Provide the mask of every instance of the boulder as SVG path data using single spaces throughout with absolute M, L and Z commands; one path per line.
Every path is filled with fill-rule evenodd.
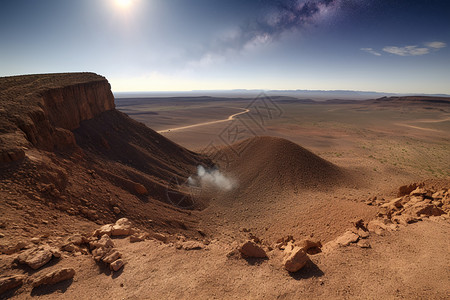
M 246 242 L 238 249 L 241 254 L 245 257 L 252 258 L 265 258 L 268 256 L 267 255 L 263 248 L 255 243 L 254 241 L 249 240 Z
M 337 244 L 343 246 L 347 246 L 351 243 L 354 243 L 358 241 L 359 237 L 360 236 L 356 234 L 351 231 L 346 231 L 343 235 L 339 237 L 335 240 Z
M 132 223 L 126 218 L 122 218 L 118 220 L 117 220 L 115 224 L 113 225 L 111 233 L 112 236 L 117 236 L 128 235 L 132 234 Z
M 41 267 L 49 262 L 53 256 L 60 257 L 60 252 L 56 249 L 54 249 L 47 245 L 42 246 L 38 247 L 27 250 L 19 255 L 15 260 L 22 264 L 26 264 L 33 269 L 37 269 Z
M 357 230 L 356 234 L 362 239 L 368 238 L 370 234 L 369 231 L 364 230 L 360 228 L 358 229 Z
M 0 295 L 4 293 L 9 290 L 13 289 L 22 285 L 24 281 L 25 277 L 26 276 L 20 275 L 15 275 L 11 276 L 4 276 L 0 277 Z
M 13 254 L 25 248 L 28 244 L 25 242 L 18 242 L 17 244 L 13 245 L 0 245 L 0 253 L 6 254 L 9 255 Z
M 45 284 L 46 285 L 55 284 L 59 282 L 73 278 L 75 274 L 75 270 L 72 268 L 61 268 L 63 269 L 58 269 L 51 272 L 36 276 L 32 281 L 32 285 L 33 287 L 37 287 Z
M 110 269 L 114 271 L 118 271 L 119 269 L 123 267 L 124 263 L 123 260 L 119 259 L 115 261 L 110 264 Z
M 309 258 L 304 249 L 300 247 L 296 246 L 293 247 L 288 245 L 284 251 L 285 252 L 285 256 L 283 260 L 283 264 L 285 269 L 290 272 L 296 272 L 298 271 L 305 266 L 309 259 Z

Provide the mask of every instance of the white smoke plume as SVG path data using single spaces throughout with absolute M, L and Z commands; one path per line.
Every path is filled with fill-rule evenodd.
M 187 181 L 189 185 L 194 186 L 207 187 L 211 187 L 219 189 L 225 191 L 229 191 L 235 188 L 236 184 L 234 180 L 226 176 L 216 168 L 210 169 L 206 169 L 202 166 L 200 164 L 197 168 L 197 174 L 190 176 Z

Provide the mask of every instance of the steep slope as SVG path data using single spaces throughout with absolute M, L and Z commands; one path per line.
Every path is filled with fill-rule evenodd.
M 197 234 L 197 217 L 195 211 L 184 211 L 184 207 L 194 209 L 203 207 L 202 201 L 192 202 L 181 184 L 195 169 L 198 164 L 209 165 L 209 160 L 183 148 L 114 109 L 114 99 L 108 82 L 104 77 L 91 73 L 67 73 L 18 76 L 0 78 L 0 195 L 4 201 L 0 203 L 2 214 L 1 224 L 13 222 L 12 235 L 32 234 L 33 232 L 72 231 L 83 226 L 94 226 L 94 222 L 103 224 L 114 221 L 120 217 L 128 217 L 137 224 L 154 230 L 171 232 L 182 230 L 189 234 Z M 42 220 L 46 222 L 45 230 L 40 229 Z

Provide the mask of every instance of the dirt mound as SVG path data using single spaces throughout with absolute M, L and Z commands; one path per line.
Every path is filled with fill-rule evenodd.
M 226 170 L 238 181 L 239 189 L 242 192 L 255 194 L 261 197 L 261 193 L 276 193 L 292 191 L 297 192 L 303 189 L 317 189 L 325 186 L 330 187 L 344 183 L 349 180 L 349 176 L 344 170 L 333 164 L 323 159 L 306 149 L 288 140 L 282 138 L 262 136 L 248 139 L 221 150 L 224 155 L 223 157 L 227 157 L 226 166 Z

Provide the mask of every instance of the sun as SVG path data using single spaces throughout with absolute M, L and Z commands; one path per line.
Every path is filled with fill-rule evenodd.
M 122 8 L 126 8 L 130 6 L 132 4 L 133 0 L 114 0 L 117 6 L 121 7 Z

